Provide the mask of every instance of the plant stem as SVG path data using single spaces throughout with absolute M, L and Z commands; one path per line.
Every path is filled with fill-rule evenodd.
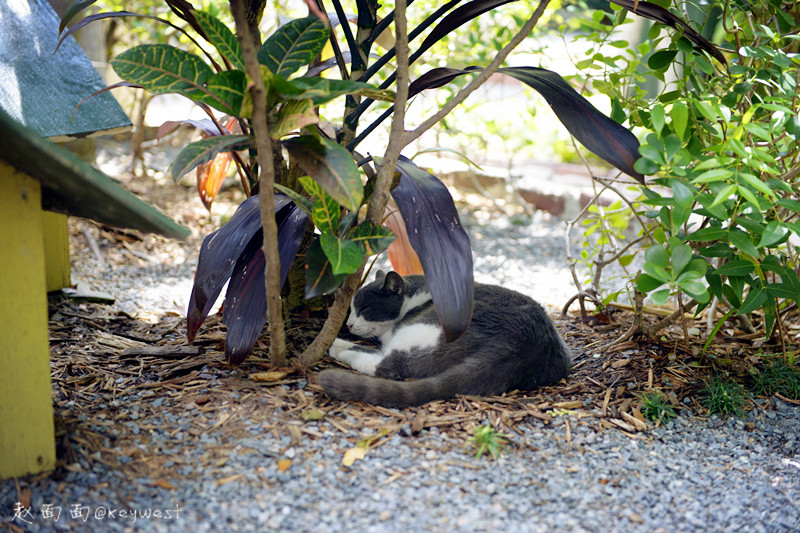
M 408 69 L 408 44 L 406 10 L 406 0 L 396 1 L 395 16 L 396 49 L 398 62 L 397 90 L 394 105 L 394 115 L 388 145 L 376 178 L 375 189 L 370 199 L 367 214 L 367 220 L 380 224 L 388 201 L 390 187 L 400 153 L 403 147 L 404 123 L 404 113 L 408 95 L 409 74 Z M 334 302 L 329 309 L 328 316 L 322 329 L 311 344 L 300 356 L 300 363 L 307 367 L 320 360 L 337 335 L 346 316 L 350 301 L 360 282 L 366 260 L 366 256 L 358 271 L 348 276 L 341 287 L 336 291 Z
M 280 262 L 273 190 L 275 177 L 272 145 L 267 124 L 266 89 L 257 58 L 257 51 L 254 43 L 260 40 L 251 34 L 245 7 L 244 0 L 229 0 L 236 27 L 245 67 L 252 84 L 249 88 L 252 96 L 253 104 L 252 126 L 256 141 L 257 157 L 260 168 L 259 182 L 261 219 L 263 230 L 263 252 L 266 260 L 265 275 L 268 327 L 270 338 L 270 362 L 273 367 L 284 366 L 286 357 L 286 350 L 284 324 L 282 313 L 280 291 Z

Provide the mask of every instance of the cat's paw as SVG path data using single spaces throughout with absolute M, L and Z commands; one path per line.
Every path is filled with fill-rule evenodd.
M 331 346 L 328 351 L 328 354 L 335 359 L 340 360 L 339 355 L 340 353 L 353 347 L 355 344 L 349 341 L 340 338 L 336 338 Z

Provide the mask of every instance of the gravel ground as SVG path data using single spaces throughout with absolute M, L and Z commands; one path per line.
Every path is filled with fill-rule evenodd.
M 492 531 L 525 532 L 567 531 L 684 532 L 699 531 L 800 532 L 800 411 L 793 405 L 775 399 L 758 401 L 744 419 L 696 418 L 685 413 L 671 423 L 632 438 L 617 430 L 600 431 L 581 411 L 564 411 L 548 425 L 537 419 L 517 425 L 510 448 L 496 460 L 474 457 L 466 443 L 434 428 L 412 436 L 408 427 L 392 434 L 350 467 L 342 465 L 342 456 L 363 434 L 341 435 L 325 420 L 309 422 L 301 440 L 267 430 L 271 413 L 254 413 L 243 421 L 250 436 L 231 443 L 213 430 L 198 436 L 190 434 L 181 416 L 168 413 L 140 417 L 134 412 L 126 423 L 148 427 L 149 451 L 162 460 L 184 463 L 177 479 L 130 478 L 97 462 L 90 464 L 81 456 L 81 467 L 31 479 L 0 481 L 0 523 L 12 531 L 274 531 Z M 485 214 L 463 220 L 474 240 L 477 280 L 500 283 L 528 293 L 547 305 L 559 306 L 576 291 L 563 265 L 563 224 L 538 213 L 523 225 L 515 218 Z M 174 268 L 157 263 L 104 276 L 104 283 L 91 273 L 91 259 L 81 258 L 75 275 L 118 297 L 116 306 L 129 312 L 155 313 L 185 306 L 196 259 L 189 255 Z M 228 450 L 228 457 L 209 474 L 200 457 L 204 445 Z M 30 514 L 15 506 L 30 491 Z M 142 291 L 142 281 L 160 278 L 167 282 Z M 347 407 L 334 416 L 348 417 Z M 135 412 L 135 398 L 119 398 L 130 402 Z M 492 225 L 478 225 L 491 217 Z

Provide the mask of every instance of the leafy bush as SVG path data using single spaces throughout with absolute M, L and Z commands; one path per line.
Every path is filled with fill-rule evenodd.
M 646 243 L 644 269 L 635 287 L 661 305 L 671 296 L 686 294 L 698 311 L 723 305 L 737 315 L 763 314 L 762 328 L 768 338 L 782 322 L 782 316 L 800 301 L 799 259 L 800 203 L 796 198 L 800 189 L 800 123 L 797 102 L 798 86 L 800 10 L 797 3 L 765 0 L 746 3 L 710 2 L 703 12 L 687 3 L 659 1 L 671 10 L 649 29 L 646 39 L 634 44 L 619 37 L 617 30 L 629 22 L 628 12 L 614 3 L 636 12 L 658 10 L 656 5 L 644 2 L 614 1 L 610 11 L 592 19 L 586 37 L 595 46 L 578 65 L 588 76 L 593 89 L 610 97 L 613 117 L 643 132 L 644 141 L 635 168 L 643 174 L 656 176 L 653 187 L 641 187 L 643 198 L 629 203 L 643 222 L 642 234 Z M 664 31 L 686 12 L 690 18 L 681 32 Z M 696 46 L 700 34 L 717 39 L 718 47 Z M 647 80 L 660 80 L 660 87 L 648 86 Z

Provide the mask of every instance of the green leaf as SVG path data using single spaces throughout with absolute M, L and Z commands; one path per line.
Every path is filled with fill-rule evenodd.
M 796 213 L 800 213 L 800 201 L 792 199 L 778 199 L 777 204 Z
M 288 196 L 297 207 L 306 214 L 309 218 L 313 218 L 312 214 L 313 204 L 312 200 L 285 186 L 278 184 L 274 184 L 275 189 Z
M 668 299 L 670 294 L 670 290 L 668 289 L 663 289 L 649 294 L 649 295 L 653 302 L 657 305 L 664 305 Z
M 363 189 L 357 166 L 351 155 L 345 148 L 326 138 L 319 138 L 309 135 L 305 135 L 282 141 L 292 158 L 333 198 L 341 205 L 352 211 L 357 211 L 362 201 Z
M 309 125 L 319 123 L 319 118 L 316 112 L 314 104 L 311 100 L 294 100 L 285 102 L 278 113 L 274 123 L 271 126 L 270 135 L 273 139 L 277 140 L 289 133 Z
M 703 228 L 686 236 L 689 241 L 702 242 L 722 240 L 727 240 L 728 236 L 727 229 L 719 226 L 712 226 Z
M 773 200 L 775 196 L 774 193 L 765 183 L 755 176 L 749 173 L 739 172 L 737 175 L 737 179 L 740 179 L 769 198 Z M 757 201 L 755 204 L 758 205 Z
M 673 129 L 680 139 L 684 140 L 686 137 L 686 128 L 688 121 L 688 108 L 683 102 L 675 102 L 672 106 L 670 113 L 672 120 L 672 125 Z
M 361 247 L 353 241 L 345 239 L 341 239 L 329 233 L 323 233 L 320 237 L 320 244 L 331 264 L 333 276 L 353 273 L 359 268 L 363 259 L 363 253 Z
M 674 274 L 677 275 L 682 272 L 684 268 L 688 265 L 692 257 L 692 250 L 688 245 L 680 244 L 673 247 L 671 254 Z
M 767 299 L 767 295 L 766 291 L 761 285 L 751 287 L 751 288 L 745 300 L 739 309 L 739 314 L 748 314 L 763 306 Z
M 729 236 L 731 244 L 735 246 L 740 251 L 753 257 L 759 257 L 760 255 L 748 234 L 742 230 L 737 228 L 729 228 Z
M 393 102 L 396 94 L 392 91 L 379 89 L 367 83 L 345 80 L 330 79 L 315 77 L 301 77 L 290 80 L 275 76 L 275 89 L 283 98 L 293 100 L 302 100 L 309 99 L 316 105 L 321 105 L 343 95 L 355 95 L 364 96 L 372 99 Z
M 645 253 L 645 258 L 648 262 L 667 268 L 669 265 L 669 256 L 667 252 L 664 247 L 657 245 L 652 246 L 648 247 Z
M 653 290 L 663 285 L 664 282 L 646 274 L 641 274 L 637 281 L 637 286 L 640 291 L 646 294 L 650 293 Z
M 269 68 L 273 73 L 286 78 L 304 66 L 309 65 L 322 51 L 329 36 L 329 30 L 323 22 L 316 16 L 311 16 L 300 19 L 293 20 L 282 26 L 264 42 L 258 52 L 258 61 Z
M 185 174 L 199 165 L 212 160 L 218 153 L 225 152 L 243 150 L 254 147 L 253 140 L 250 136 L 244 135 L 220 135 L 192 143 L 183 148 L 171 165 L 169 171 L 174 180 L 178 180 Z
M 745 276 L 755 271 L 755 267 L 752 262 L 741 259 L 738 259 L 729 261 L 715 270 L 712 274 L 722 276 L 722 275 L 729 276 Z
M 696 191 L 691 187 L 679 180 L 675 179 L 676 180 L 671 180 L 671 184 L 676 204 L 683 207 L 690 207 L 694 202 Z
M 725 180 L 733 176 L 733 172 L 730 170 L 717 168 L 705 171 L 697 177 L 692 180 L 693 183 L 706 183 L 720 181 Z
M 379 253 L 386 249 L 395 239 L 395 235 L 388 228 L 365 221 L 354 228 L 347 234 L 347 238 L 357 243 L 366 255 L 374 255 Z
M 140 85 L 153 94 L 161 94 L 174 93 L 183 95 L 195 101 L 204 103 L 227 114 L 237 115 L 240 110 L 246 85 L 246 75 L 239 71 L 227 71 L 214 75 L 212 69 L 197 56 L 168 45 L 142 45 L 124 51 L 111 61 L 111 65 L 119 76 L 126 81 Z
M 714 200 L 708 208 L 712 208 L 720 204 L 728 199 L 739 187 L 735 184 L 730 184 L 720 191 L 717 195 Z
M 667 68 L 674 60 L 678 52 L 677 50 L 662 50 L 652 54 L 648 60 L 648 67 L 653 70 L 662 70 Z
M 208 12 L 195 10 L 194 14 L 200 27 L 206 34 L 210 42 L 224 58 L 228 60 L 233 68 L 244 71 L 245 69 L 241 54 L 240 42 L 227 26 Z
M 305 267 L 306 269 L 306 276 L 305 295 L 306 299 L 311 299 L 334 291 L 341 285 L 347 274 L 334 275 L 330 261 L 324 252 L 318 238 L 313 241 L 306 255 Z
M 680 285 L 681 290 L 689 295 L 700 304 L 708 302 L 711 298 L 706 286 L 702 283 L 697 281 L 686 281 L 679 284 Z
M 654 131 L 660 134 L 663 129 L 665 125 L 665 115 L 666 115 L 664 107 L 660 105 L 654 105 L 651 111 L 651 119 Z
M 773 220 L 767 224 L 766 228 L 756 248 L 769 247 L 778 244 L 785 240 L 789 235 L 789 231 L 787 227 L 781 223 Z

